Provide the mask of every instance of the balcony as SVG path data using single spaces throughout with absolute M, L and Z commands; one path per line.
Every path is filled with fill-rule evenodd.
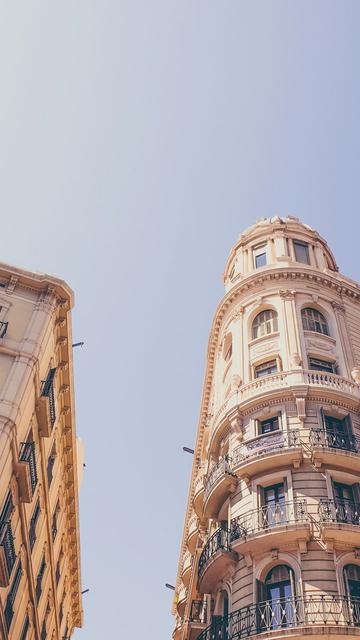
M 37 483 L 37 474 L 35 452 L 35 442 L 26 442 L 21 445 L 19 460 L 15 465 L 15 470 L 18 480 L 20 500 L 23 502 L 31 502 Z
M 199 559 L 198 572 L 198 587 L 200 593 L 211 593 L 215 585 L 231 566 L 235 565 L 237 561 L 237 554 L 232 551 L 230 547 L 230 538 L 227 526 L 222 526 L 212 535 L 206 543 Z
M 189 640 L 196 640 L 201 632 L 205 629 L 208 623 L 208 612 L 209 610 L 207 598 L 202 600 L 193 600 L 191 605 L 191 609 L 189 623 L 190 629 Z
M 318 468 L 327 464 L 338 467 L 350 468 L 356 472 L 360 472 L 360 438 L 356 436 L 343 433 L 333 429 L 311 428 L 309 436 L 309 441 L 312 451 L 312 459 L 314 463 Z
M 271 638 L 292 637 L 303 638 L 310 635 L 317 639 L 330 637 L 335 640 L 348 636 L 359 636 L 360 616 L 360 600 L 356 598 L 350 598 L 335 595 L 311 596 L 302 597 L 298 596 L 263 602 L 234 611 L 229 616 L 219 617 L 197 637 L 197 640 L 240 640 L 251 636 L 264 635 Z
M 184 614 L 187 596 L 187 590 L 184 585 L 181 585 L 178 595 L 177 604 L 177 610 L 180 617 L 183 618 Z
M 300 391 L 308 393 L 308 397 L 318 397 L 319 393 L 328 398 L 346 397 L 356 410 L 360 400 L 360 387 L 352 381 L 339 375 L 326 372 L 311 370 L 297 369 L 289 371 L 280 372 L 262 377 L 245 384 L 232 394 L 228 398 L 218 410 L 214 416 L 212 424 L 212 430 L 209 447 L 210 452 L 215 451 L 229 425 L 229 417 L 240 405 L 242 410 L 254 406 L 264 397 L 271 395 L 272 398 L 283 396 L 284 390 L 295 394 Z
M 187 589 L 188 585 L 189 586 L 190 579 L 193 559 L 192 555 L 188 550 L 184 555 L 182 572 L 181 576 L 183 583 Z
M 300 466 L 303 456 L 303 450 L 301 444 L 300 431 L 296 429 L 295 430 L 284 432 L 280 430 L 259 436 L 251 440 L 244 443 L 235 449 L 233 455 L 233 471 L 238 476 L 247 481 L 255 474 L 264 473 L 280 466 L 288 466 L 293 465 L 296 469 Z
M 334 546 L 343 545 L 357 547 L 359 546 L 360 532 L 360 505 L 352 500 L 342 499 L 331 500 L 325 499 L 320 499 L 318 511 L 321 528 L 321 534 L 329 552 Z
M 306 500 L 296 500 L 292 502 L 275 503 L 264 506 L 232 519 L 230 529 L 230 541 L 232 550 L 242 554 L 268 551 L 279 546 L 286 546 L 310 539 L 310 528 Z
M 196 478 L 194 489 L 193 504 L 194 509 L 198 517 L 202 517 L 203 507 L 203 500 L 205 487 L 204 484 L 204 475 L 202 474 Z
M 190 518 L 188 526 L 187 542 L 187 546 L 190 552 L 193 554 L 195 550 L 198 531 L 198 519 L 196 515 L 194 515 Z
M 207 478 L 204 495 L 204 504 L 203 511 L 205 518 L 216 518 L 217 515 L 220 508 L 230 493 L 235 490 L 237 483 L 236 477 L 232 471 L 232 462 L 230 457 L 226 456 L 213 466 Z
M 10 578 L 16 559 L 13 534 L 10 522 L 6 522 L 1 526 L 0 537 L 0 587 L 8 586 Z

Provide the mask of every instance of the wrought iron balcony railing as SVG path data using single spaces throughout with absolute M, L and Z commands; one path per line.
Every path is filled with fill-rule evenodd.
M 232 542 L 246 536 L 262 531 L 268 531 L 277 526 L 306 522 L 308 519 L 307 507 L 306 500 L 295 500 L 291 502 L 280 502 L 263 506 L 257 509 L 236 517 L 231 520 L 230 531 L 230 542 Z
M 209 561 L 219 550 L 230 551 L 230 540 L 228 528 L 224 525 L 217 529 L 214 534 L 210 537 L 206 543 L 202 552 L 199 559 L 198 572 L 199 578 L 202 575 Z
M 34 493 L 37 483 L 38 477 L 37 479 L 37 474 L 35 452 L 35 442 L 24 442 L 21 446 L 19 458 L 20 462 L 28 462 L 29 465 L 32 493 Z
M 232 459 L 227 455 L 214 465 L 209 474 L 206 482 L 204 495 L 205 501 L 210 493 L 212 488 L 216 484 L 220 477 L 226 474 L 233 475 L 232 470 Z
M 191 606 L 190 618 L 190 622 L 201 624 L 206 624 L 207 620 L 208 603 L 207 600 L 193 600 Z
M 360 452 L 360 438 L 351 434 L 342 433 L 333 429 L 313 428 L 310 429 L 309 440 L 311 446 L 316 447 L 322 447 L 346 450 L 347 451 L 358 453 Z
M 275 431 L 269 434 L 265 434 L 249 442 L 245 442 L 234 450 L 233 457 L 233 468 L 252 457 L 255 457 L 265 453 L 288 448 L 300 447 L 302 443 L 299 429 L 295 429 L 287 432 L 281 430 Z
M 360 599 L 334 595 L 310 596 L 298 597 L 298 596 L 263 602 L 240 609 L 225 617 L 216 617 L 212 624 L 208 627 L 198 636 L 197 640 L 239 640 L 251 636 L 278 630 L 285 630 L 289 628 L 318 626 L 325 627 L 349 627 L 360 626 Z
M 5 559 L 8 575 L 10 576 L 16 560 L 16 556 L 14 544 L 14 539 L 10 522 L 3 523 L 0 533 L 0 544 L 4 549 L 5 555 Z
M 49 405 L 51 425 L 53 426 L 56 420 L 56 410 L 54 388 L 54 381 L 56 370 L 56 368 L 51 368 L 46 380 L 44 381 L 42 386 L 41 395 L 47 397 L 49 401 Z
M 325 499 L 320 499 L 318 510 L 320 522 L 324 523 L 329 522 L 346 523 L 344 524 L 360 525 L 360 504 L 354 501 L 347 499 L 337 499 L 333 500 Z

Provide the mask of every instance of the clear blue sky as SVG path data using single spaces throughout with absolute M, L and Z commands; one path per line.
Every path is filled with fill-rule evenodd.
M 328 239 L 343 272 L 360 280 L 359 251 L 359 113 L 360 2 L 356 1 L 232 0 L 20 0 L 2 3 L 0 14 L 0 260 L 64 277 L 75 290 L 74 337 L 87 345 L 76 353 L 77 428 L 85 443 L 87 468 L 81 498 L 83 586 L 91 591 L 84 597 L 85 627 L 75 633 L 75 640 L 126 639 L 169 640 L 173 624 L 170 614 L 171 594 L 163 585 L 175 580 L 191 460 L 180 448 L 193 445 L 199 409 L 208 333 L 215 307 L 222 294 L 221 276 L 228 252 L 240 232 L 261 216 L 290 213 L 317 228 Z

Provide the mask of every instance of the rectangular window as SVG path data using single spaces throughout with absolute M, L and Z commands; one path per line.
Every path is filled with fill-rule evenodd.
M 255 367 L 255 378 L 259 378 L 268 375 L 272 374 L 277 372 L 277 364 L 276 360 L 272 360 L 259 365 Z
M 260 434 L 266 434 L 274 431 L 279 430 L 279 417 L 277 416 L 271 418 L 267 420 L 261 421 L 259 426 L 260 428 L 259 430 Z
M 10 576 L 16 560 L 16 557 L 14 545 L 14 541 L 11 523 L 11 515 L 13 508 L 12 495 L 9 490 L 0 516 L 0 544 L 4 550 L 8 575 Z
M 56 368 L 52 368 L 49 372 L 46 380 L 42 382 L 42 386 L 41 395 L 49 398 L 49 406 L 51 423 L 53 427 L 56 420 L 56 409 L 55 402 L 54 385 L 54 381 L 56 370 Z
M 282 523 L 286 519 L 285 506 L 285 488 L 284 483 L 278 483 L 278 484 L 266 487 L 263 488 L 263 497 L 262 518 L 263 526 L 267 527 Z
M 58 562 L 57 560 L 55 575 L 56 580 L 56 584 L 58 584 L 60 580 L 60 574 L 61 576 L 60 569 L 60 564 L 61 560 L 59 556 Z
M 309 367 L 311 370 L 322 371 L 330 373 L 336 373 L 336 366 L 334 362 L 325 361 L 314 358 L 309 357 Z
M 45 556 L 43 556 L 38 575 L 36 581 L 36 594 L 37 602 L 39 602 L 41 596 L 42 590 L 42 582 L 43 576 L 45 572 L 46 567 L 46 563 Z
M 19 562 L 13 581 L 10 588 L 6 602 L 5 609 L 4 611 L 7 630 L 9 631 L 14 613 L 14 609 L 13 607 L 21 579 L 22 575 L 22 567 L 21 562 Z
M 44 619 L 41 631 L 41 640 L 46 640 L 47 634 L 46 626 L 46 622 Z
M 26 640 L 27 638 L 28 633 L 29 629 L 29 619 L 27 615 L 22 629 L 20 640 Z
M 51 454 L 48 459 L 47 468 L 47 472 L 48 486 L 50 487 L 52 481 L 53 475 L 53 469 L 55 461 L 55 455 Z
M 267 263 L 266 243 L 253 248 L 253 252 L 254 260 L 254 265 L 256 269 L 266 265 Z
M 33 513 L 30 521 L 29 534 L 29 539 L 31 551 L 33 549 L 36 539 L 36 528 L 37 522 L 39 518 L 41 510 L 40 507 L 40 500 L 38 499 Z
M 306 264 L 310 264 L 309 253 L 309 249 L 308 244 L 295 240 L 294 239 L 293 243 L 296 261 L 299 262 Z
M 55 510 L 52 517 L 52 540 L 54 541 L 56 537 L 57 533 L 57 521 L 58 505 L 55 509 Z

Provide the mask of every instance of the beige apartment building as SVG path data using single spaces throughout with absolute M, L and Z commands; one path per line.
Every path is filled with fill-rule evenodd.
M 260 221 L 242 234 L 231 252 L 224 271 L 225 294 L 216 311 L 209 339 L 205 379 L 173 606 L 176 619 L 173 640 L 238 640 L 252 636 L 277 639 L 292 637 L 337 638 L 360 636 L 360 285 L 339 273 L 334 257 L 325 240 L 316 231 L 292 217 L 276 217 Z
M 5 640 L 64 640 L 70 638 L 75 627 L 82 625 L 82 608 L 79 545 L 77 442 L 75 432 L 71 324 L 70 316 L 74 294 L 64 282 L 55 278 L 25 271 L 0 264 L 0 639 Z

